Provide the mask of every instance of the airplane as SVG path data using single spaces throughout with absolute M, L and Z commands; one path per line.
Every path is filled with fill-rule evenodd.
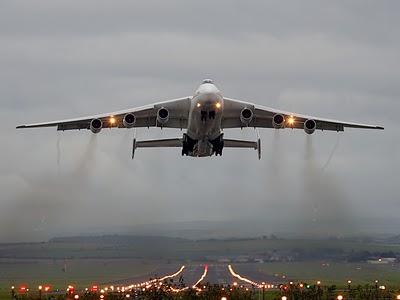
M 342 131 L 346 128 L 385 129 L 381 126 L 339 121 L 298 114 L 275 109 L 243 101 L 225 97 L 211 79 L 204 79 L 193 95 L 144 106 L 108 113 L 71 119 L 39 123 L 21 125 L 16 128 L 55 127 L 61 131 L 87 129 L 97 134 L 104 128 L 132 128 L 147 127 L 172 128 L 186 130 L 182 137 L 174 138 L 138 141 L 134 137 L 132 148 L 132 159 L 137 148 L 170 147 L 181 148 L 181 156 L 205 157 L 222 155 L 223 148 L 247 148 L 257 150 L 259 160 L 261 156 L 261 141 L 259 137 L 256 141 L 229 139 L 225 138 L 222 130 L 230 128 L 242 128 L 246 127 L 283 129 L 287 128 L 296 129 L 302 129 L 308 134 L 312 134 L 317 130 Z

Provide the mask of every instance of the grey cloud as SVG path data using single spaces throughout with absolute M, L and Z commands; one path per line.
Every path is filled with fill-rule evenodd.
M 359 1 L 323 3 L 316 1 L 263 1 L 250 3 L 243 1 L 224 2 L 150 1 L 144 3 L 93 1 L 78 2 L 62 1 L 41 1 L 33 3 L 11 1 L 0 3 L 0 116 L 3 122 L 0 132 L 3 140 L 0 164 L 0 225 L 8 231 L 0 230 L 0 239 L 43 239 L 56 234 L 89 232 L 94 228 L 111 228 L 149 223 L 201 220 L 272 220 L 278 225 L 267 228 L 272 232 L 284 227 L 295 231 L 302 223 L 304 232 L 313 227 L 312 205 L 319 204 L 319 220 L 326 218 L 329 211 L 353 212 L 346 220 L 366 216 L 382 219 L 396 215 L 400 176 L 399 101 L 400 56 L 398 2 Z M 134 162 L 130 160 L 131 131 L 104 131 L 96 137 L 97 146 L 87 156 L 89 132 L 58 133 L 52 130 L 15 131 L 17 123 L 64 118 L 120 109 L 191 94 L 203 77 L 213 77 L 226 95 L 288 110 L 340 119 L 383 124 L 388 128 L 383 132 L 349 130 L 340 136 L 339 144 L 320 180 L 313 179 L 329 158 L 337 140 L 336 133 L 318 133 L 313 136 L 313 168 L 306 159 L 306 138 L 302 132 L 261 130 L 264 158 L 259 162 L 254 151 L 225 151 L 223 158 L 197 159 L 181 158 L 178 150 L 139 151 Z M 181 136 L 180 131 L 138 130 L 138 138 Z M 226 130 L 226 136 L 253 139 L 257 134 L 251 129 L 242 131 Z M 92 159 L 85 172 L 76 175 L 83 158 Z M 57 164 L 57 138 L 61 149 L 59 172 Z M 307 184 L 313 181 L 318 183 L 314 190 Z M 340 234 L 343 229 L 338 226 L 331 230 Z M 19 221 L 19 212 L 24 208 L 23 221 Z

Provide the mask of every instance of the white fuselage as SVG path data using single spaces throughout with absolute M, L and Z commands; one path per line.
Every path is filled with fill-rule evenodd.
M 212 146 L 210 141 L 217 139 L 221 134 L 221 124 L 224 105 L 222 94 L 214 84 L 210 83 L 204 83 L 199 86 L 192 98 L 188 121 L 187 135 L 192 139 L 198 141 L 194 150 L 193 156 L 208 156 L 212 155 Z

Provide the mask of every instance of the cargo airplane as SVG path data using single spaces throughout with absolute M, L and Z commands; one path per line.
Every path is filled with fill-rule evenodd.
M 184 97 L 140 107 L 109 113 L 70 119 L 48 122 L 29 124 L 17 126 L 18 128 L 55 127 L 60 131 L 87 129 L 97 134 L 104 128 L 126 128 L 151 127 L 185 129 L 182 137 L 139 141 L 133 138 L 132 159 L 137 148 L 167 147 L 174 147 L 181 148 L 182 155 L 197 157 L 206 157 L 214 155 L 222 155 L 224 148 L 248 148 L 257 150 L 259 159 L 261 155 L 261 142 L 259 138 L 255 141 L 232 139 L 225 138 L 223 130 L 229 128 L 242 128 L 246 127 L 283 129 L 287 128 L 302 129 L 308 134 L 313 134 L 316 130 L 343 131 L 347 128 L 384 129 L 381 126 L 339 121 L 298 114 L 279 110 L 243 101 L 224 97 L 212 80 L 206 78 L 192 96 Z

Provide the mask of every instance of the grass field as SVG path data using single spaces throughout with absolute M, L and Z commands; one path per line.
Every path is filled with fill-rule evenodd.
M 328 263 L 316 262 L 292 262 L 290 263 L 267 263 L 258 265 L 258 270 L 266 274 L 280 276 L 284 275 L 291 280 L 298 281 L 303 281 L 311 283 L 314 283 L 319 280 L 326 284 L 335 284 L 339 286 L 346 286 L 348 280 L 352 280 L 353 284 L 362 284 L 373 283 L 376 279 L 383 285 L 400 287 L 400 265 L 376 265 L 364 263 L 338 263 L 332 262 Z
M 82 288 L 90 286 L 95 283 L 98 284 L 150 274 L 154 274 L 155 270 L 159 267 L 161 263 L 157 261 L 147 261 L 131 259 L 114 259 L 110 260 L 90 259 L 75 259 L 66 261 L 66 272 L 63 271 L 64 265 L 64 260 L 32 260 L 4 261 L 0 262 L 0 290 L 8 290 L 13 285 L 17 286 L 25 284 L 31 287 L 36 287 L 39 285 L 49 284 L 54 288 L 61 288 L 65 289 L 68 284 L 72 284 L 78 288 Z
M 280 240 L 258 239 L 236 240 L 203 240 L 199 241 L 165 238 L 148 238 L 104 237 L 105 238 L 67 240 L 59 242 L 20 244 L 0 244 L 0 253 L 3 258 L 74 258 L 140 258 L 152 260 L 163 259 L 181 260 L 192 259 L 200 259 L 210 255 L 226 256 L 231 255 L 252 255 L 274 250 L 294 250 L 303 251 L 311 254 L 319 252 L 332 253 L 358 251 L 383 252 L 390 252 L 400 253 L 400 245 L 383 244 L 341 240 L 312 240 L 296 239 Z

